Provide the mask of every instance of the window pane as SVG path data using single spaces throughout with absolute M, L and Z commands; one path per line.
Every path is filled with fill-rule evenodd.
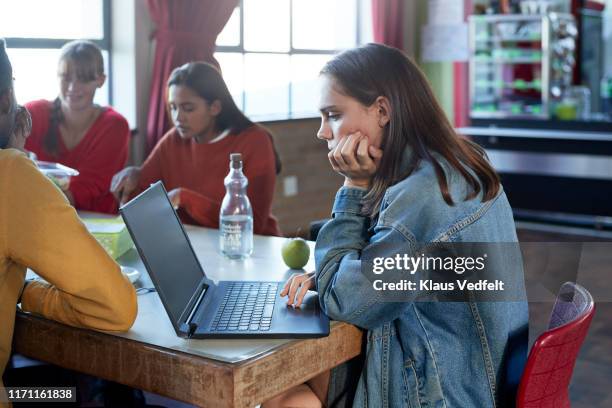
M 284 52 L 289 51 L 289 0 L 244 0 L 244 46 L 247 51 L 263 51 Z
M 332 50 L 350 48 L 356 46 L 356 26 L 357 16 L 356 9 L 357 5 L 356 0 L 293 0 L 293 47 L 300 49 L 311 49 Z
M 282 115 L 287 118 L 289 105 L 288 89 L 289 75 L 289 55 L 269 54 L 247 54 L 245 56 L 245 81 L 246 103 L 246 114 L 254 119 L 260 116 Z
M 34 100 L 41 99 L 45 99 L 52 100 L 56 98 L 59 92 L 59 85 L 57 75 L 57 66 L 59 54 L 59 49 L 17 49 L 9 48 L 7 51 L 13 67 L 13 75 L 15 79 L 15 89 L 17 101 L 21 104 Z M 100 105 L 104 106 L 108 105 L 108 80 L 103 87 L 96 92 L 94 102 Z M 103 51 L 106 72 L 108 73 L 108 53 Z
M 236 46 L 240 45 L 240 8 L 236 7 L 233 12 L 229 20 L 217 38 L 216 43 L 217 46 Z
M 372 14 L 372 7 L 371 0 L 359 0 L 360 14 L 360 44 L 365 44 L 373 42 Z
M 319 90 L 318 79 L 320 71 L 324 64 L 334 56 L 332 55 L 291 55 L 291 76 L 290 76 L 292 87 L 291 109 L 292 117 L 312 116 L 314 114 L 318 114 Z
M 103 0 L 0 0 L 0 37 L 39 38 L 53 38 L 76 39 L 80 38 L 97 39 L 103 39 Z
M 239 109 L 243 110 L 244 68 L 244 58 L 242 53 L 227 53 L 221 52 L 214 55 L 221 67 L 223 77 L 235 102 Z

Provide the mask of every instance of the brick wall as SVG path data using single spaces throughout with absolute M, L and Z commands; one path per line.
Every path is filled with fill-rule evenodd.
M 288 121 L 264 123 L 266 127 L 272 132 L 276 146 L 282 161 L 283 169 L 277 180 L 273 209 L 273 213 L 279 220 L 281 229 L 285 236 L 293 236 L 298 234 L 302 236 L 307 236 L 310 222 L 316 220 L 330 217 L 332 203 L 336 192 L 342 183 L 342 177 L 333 172 L 327 158 L 328 149 L 326 143 L 316 138 L 316 133 L 320 124 L 320 119 L 305 119 Z M 297 179 L 297 194 L 293 196 L 285 196 L 284 179 L 295 175 Z

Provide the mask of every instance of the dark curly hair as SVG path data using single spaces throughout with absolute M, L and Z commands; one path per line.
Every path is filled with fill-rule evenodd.
M 12 88 L 12 82 L 13 84 L 12 75 L 12 68 L 6 52 L 5 45 L 5 41 L 0 38 L 0 94 L 8 89 Z
M 5 92 L 11 91 L 13 85 L 12 72 L 12 68 L 5 49 L 5 44 L 4 40 L 0 38 L 0 97 L 4 96 Z M 14 122 L 14 118 L 15 114 L 14 110 L 7 112 L 0 112 L 0 115 L 12 115 L 6 123 L 2 123 L 2 128 L 0 128 L 0 149 L 6 147 L 9 142 L 10 136 Z

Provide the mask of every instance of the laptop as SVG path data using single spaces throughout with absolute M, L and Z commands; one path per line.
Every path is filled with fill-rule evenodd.
M 136 247 L 178 336 L 190 338 L 306 338 L 327 336 L 329 332 L 329 319 L 320 308 L 316 294 L 308 293 L 301 308 L 295 309 L 286 305 L 286 298 L 278 296 L 285 282 L 222 281 L 215 283 L 207 277 L 193 250 L 191 243 L 168 197 L 163 185 L 160 180 L 119 209 Z

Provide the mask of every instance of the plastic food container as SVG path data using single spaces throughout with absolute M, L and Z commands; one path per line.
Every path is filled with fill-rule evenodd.
M 140 277 L 140 273 L 137 269 L 130 267 L 121 265 L 121 269 L 122 273 L 126 276 L 131 283 L 134 284 L 137 282 Z
M 60 189 L 64 191 L 68 189 L 70 182 L 71 177 L 79 175 L 79 172 L 76 170 L 58 163 L 49 162 L 43 161 L 35 161 L 40 171 L 53 181 Z
M 116 218 L 88 218 L 82 219 L 88 230 L 104 248 L 111 257 L 115 259 L 118 258 L 134 246 L 126 226 L 120 216 Z

